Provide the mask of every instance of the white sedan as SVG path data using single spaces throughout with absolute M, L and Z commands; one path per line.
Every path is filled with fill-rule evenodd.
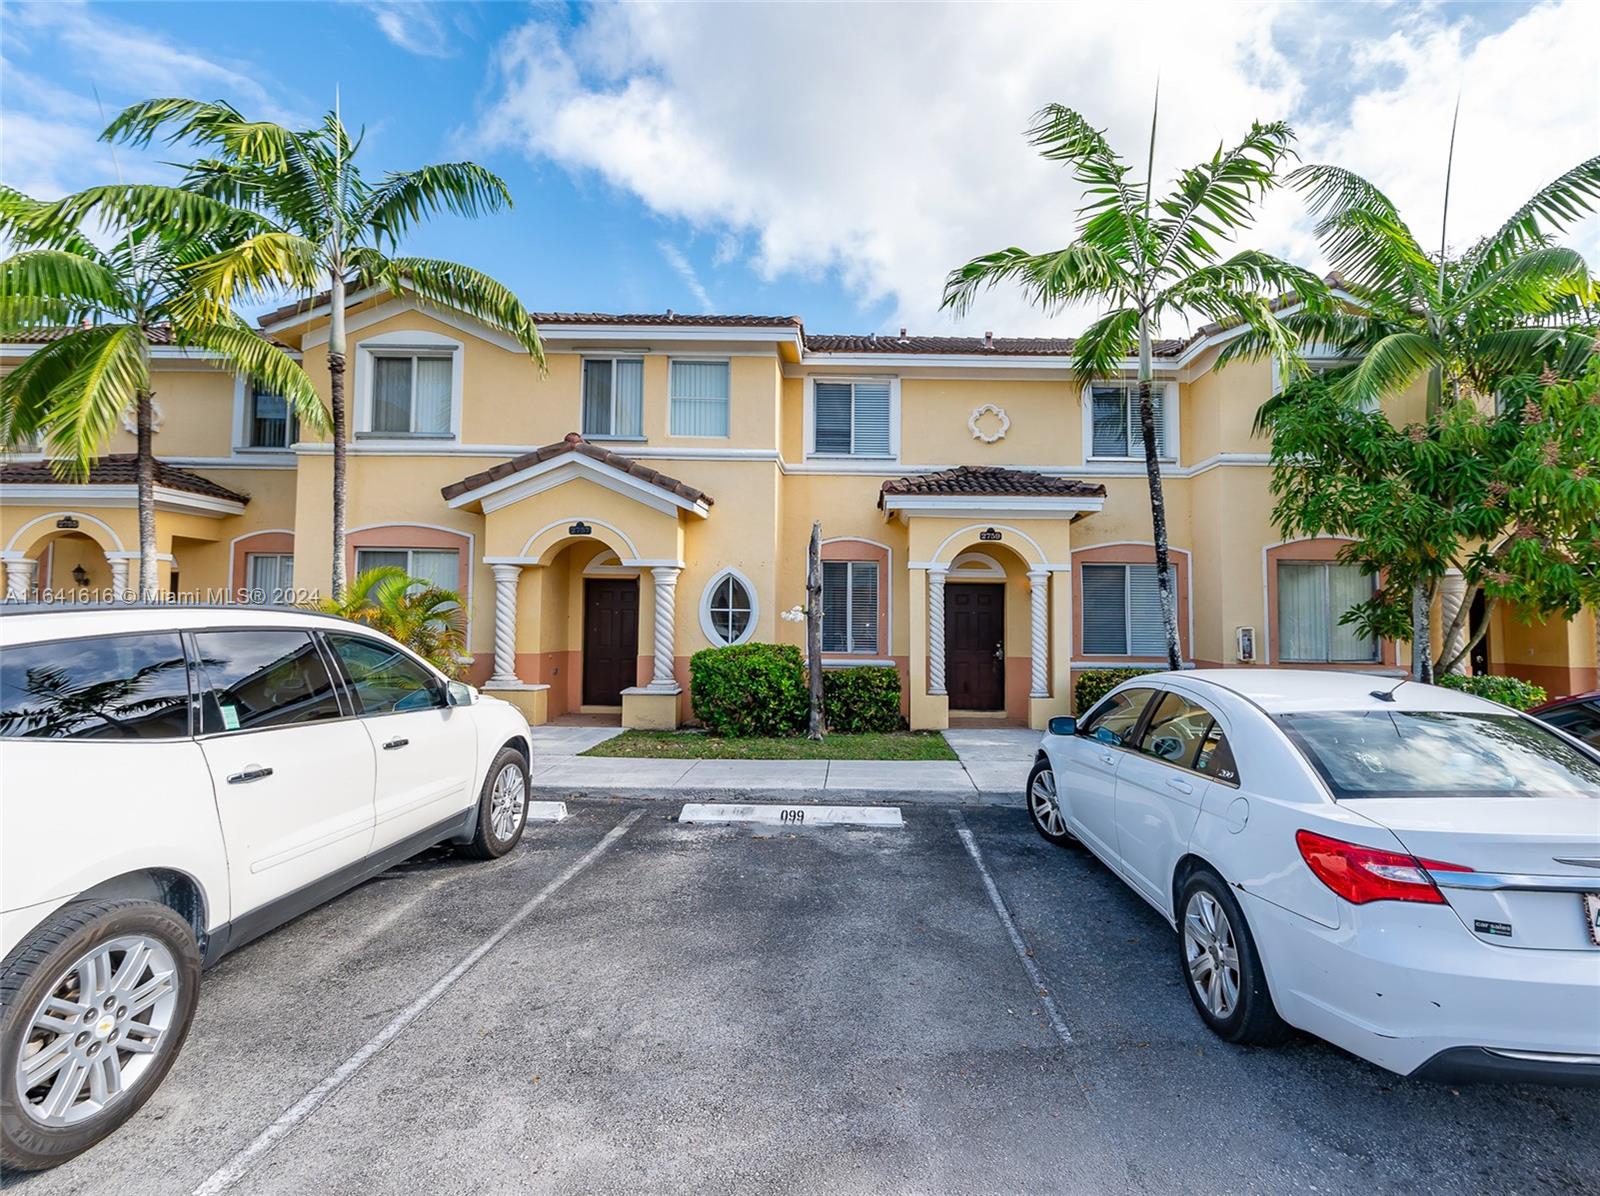
M 1039 832 L 1053 842 L 1080 841 L 1173 924 L 1188 990 L 1203 1021 L 1229 1042 L 1267 1043 L 1297 1026 L 1392 1071 L 1438 1079 L 1492 1078 L 1600 1085 L 1600 754 L 1524 715 L 1455 691 L 1356 673 L 1241 669 L 1154 674 L 1122 684 L 1081 719 L 1052 719 L 1028 783 L 1028 810 Z

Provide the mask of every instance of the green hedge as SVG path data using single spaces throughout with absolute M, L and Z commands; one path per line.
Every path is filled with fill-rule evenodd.
M 1125 681 L 1148 674 L 1150 670 L 1129 668 L 1106 668 L 1080 671 L 1076 675 L 1073 689 L 1075 713 L 1080 716 L 1086 713 L 1111 690 Z
M 690 660 L 692 712 L 714 734 L 725 736 L 779 736 L 797 733 L 805 727 L 808 711 L 807 685 L 800 650 L 795 645 L 751 643 L 696 652 Z
M 1500 703 L 1518 710 L 1526 710 L 1546 702 L 1548 695 L 1543 687 L 1511 676 L 1493 675 L 1472 676 L 1450 673 L 1436 679 L 1439 685 Z
M 905 724 L 901 714 L 901 683 L 898 669 L 891 666 L 861 666 L 824 671 L 824 710 L 827 730 L 831 733 L 889 732 L 902 729 Z

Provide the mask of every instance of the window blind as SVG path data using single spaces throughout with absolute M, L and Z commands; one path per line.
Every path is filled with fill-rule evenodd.
M 447 434 L 450 430 L 453 362 L 449 357 L 417 357 L 415 364 L 415 396 L 412 432 L 428 434 Z
M 726 437 L 729 432 L 729 362 L 719 361 L 672 360 L 670 371 L 670 433 L 676 436 L 699 436 Z
M 613 435 L 631 437 L 642 437 L 643 360 L 634 359 L 615 361 L 615 402 Z
M 1165 655 L 1166 641 L 1157 571 L 1155 565 L 1126 565 L 1129 602 L 1129 634 L 1132 655 Z
M 1099 457 L 1143 457 L 1143 435 L 1140 422 L 1138 383 L 1106 383 L 1090 387 L 1091 413 L 1091 455 Z M 1168 457 L 1166 384 L 1152 383 L 1151 393 L 1158 457 Z
M 410 412 L 412 360 L 404 357 L 376 357 L 374 361 L 374 378 L 372 431 L 405 433 L 410 430 Z
M 1322 562 L 1283 562 L 1277 565 L 1278 653 L 1280 660 L 1303 662 L 1371 662 L 1377 658 L 1376 639 L 1360 634 L 1355 627 L 1338 623 L 1343 614 L 1355 605 L 1372 597 L 1373 578 L 1361 574 L 1359 566 Z
M 816 382 L 814 398 L 814 444 L 816 452 L 848 454 L 852 451 L 852 387 L 850 383 Z
M 822 609 L 823 613 L 822 641 L 824 652 L 849 652 L 849 562 L 824 561 L 822 565 L 823 581 Z
M 858 455 L 888 456 L 890 452 L 890 388 L 888 382 L 856 382 L 854 386 L 854 430 L 852 452 Z
M 1127 594 L 1125 576 L 1121 565 L 1086 564 L 1080 567 L 1083 610 L 1083 652 L 1092 655 L 1127 655 Z

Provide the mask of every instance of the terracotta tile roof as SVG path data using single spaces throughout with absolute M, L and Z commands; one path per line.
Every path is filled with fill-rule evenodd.
M 1072 338 L 857 335 L 807 334 L 804 339 L 806 350 L 813 352 L 904 354 L 940 354 L 986 356 L 1071 356 L 1075 342 Z M 1169 339 L 1154 342 L 1155 356 L 1174 356 L 1184 345 L 1183 341 Z
M 1105 497 L 1106 491 L 1103 485 L 1031 471 L 989 466 L 962 466 L 949 470 L 888 480 L 882 484 L 878 506 L 883 508 L 885 496 L 999 496 L 1036 497 Z
M 47 328 L 14 330 L 6 332 L 4 338 L 7 343 L 22 344 L 45 344 L 58 340 L 76 328 L 65 326 Z M 163 324 L 154 326 L 150 331 L 149 344 L 156 346 L 170 346 L 176 343 L 171 325 Z M 258 333 L 263 339 L 281 348 L 290 348 L 284 342 L 264 333 Z
M 166 488 L 244 504 L 249 503 L 249 496 L 232 490 L 198 474 L 166 463 L 157 458 L 155 462 L 155 484 Z M 107 454 L 92 464 L 85 485 L 131 485 L 137 483 L 137 454 Z M 39 484 L 75 484 L 56 475 L 48 461 L 39 460 L 0 464 L 0 486 Z
M 448 500 L 566 453 L 577 453 L 627 473 L 631 476 L 675 494 L 689 501 L 712 505 L 714 501 L 709 494 L 625 456 L 586 441 L 577 432 L 571 432 L 561 441 L 538 448 L 441 488 L 442 497 Z

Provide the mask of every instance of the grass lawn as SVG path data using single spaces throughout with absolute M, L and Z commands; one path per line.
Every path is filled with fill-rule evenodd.
M 956 761 L 957 755 L 939 733 L 902 731 L 889 733 L 831 734 L 819 743 L 803 737 L 777 737 L 723 738 L 696 731 L 664 732 L 628 730 L 584 752 L 582 756 L 689 759 Z

